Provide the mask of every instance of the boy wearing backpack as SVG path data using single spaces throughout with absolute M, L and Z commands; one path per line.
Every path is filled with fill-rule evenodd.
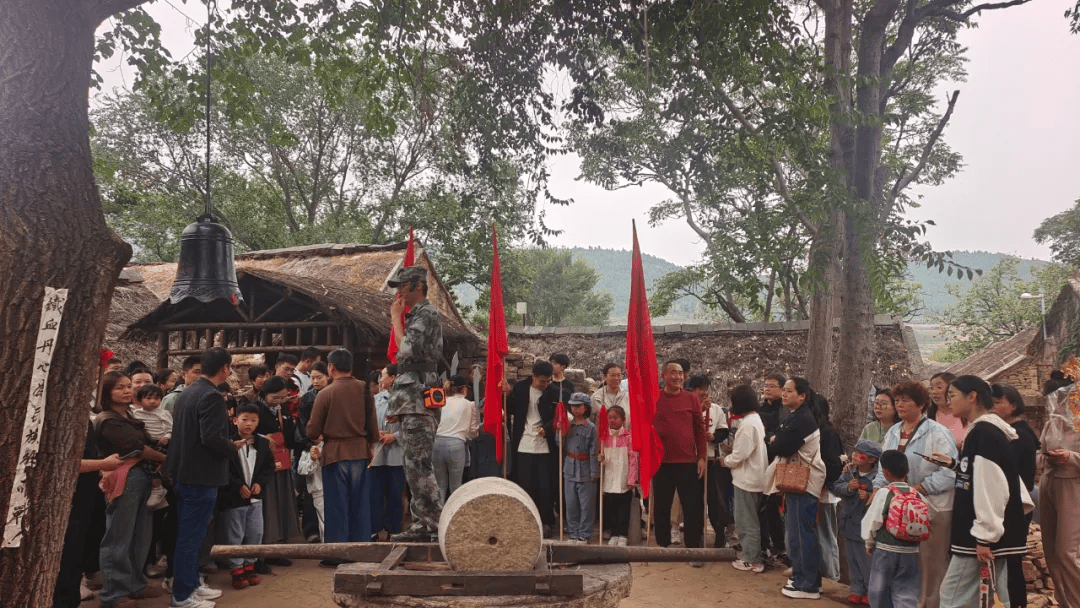
M 921 580 L 918 551 L 919 543 L 929 538 L 929 510 L 925 502 L 906 482 L 909 467 L 906 455 L 896 450 L 882 452 L 879 462 L 883 474 L 889 484 L 876 493 L 862 521 L 862 533 L 867 552 L 872 558 L 868 597 L 871 608 L 916 608 L 920 592 Z

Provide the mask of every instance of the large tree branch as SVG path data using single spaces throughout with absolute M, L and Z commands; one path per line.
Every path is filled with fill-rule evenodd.
M 938 122 L 923 148 L 919 161 L 913 171 L 902 173 L 892 189 L 890 199 L 890 206 L 904 189 L 917 179 L 927 164 L 933 149 L 949 120 L 957 102 L 959 91 L 955 90 L 951 95 L 945 112 Z
M 147 2 L 149 0 L 93 0 L 88 3 L 89 14 L 93 20 L 95 27 L 110 17 L 118 13 L 135 8 Z

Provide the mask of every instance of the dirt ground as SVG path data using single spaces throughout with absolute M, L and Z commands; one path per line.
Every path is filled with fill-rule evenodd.
M 737 571 L 727 562 L 706 563 L 704 568 L 693 568 L 684 563 L 633 564 L 633 585 L 630 597 L 622 602 L 621 608 L 690 608 L 724 606 L 743 608 L 771 607 L 820 608 L 846 604 L 847 587 L 826 580 L 821 600 L 791 600 L 779 594 L 785 578 L 780 570 L 769 570 L 762 574 Z M 336 608 L 330 596 L 334 571 L 317 567 L 317 562 L 296 560 L 291 567 L 274 567 L 274 573 L 264 577 L 259 586 L 237 591 L 232 589 L 229 575 L 224 572 L 208 575 L 209 585 L 225 590 L 217 605 L 222 608 L 245 607 L 272 608 Z M 165 608 L 169 606 L 167 594 L 159 598 L 139 600 L 141 608 Z M 99 608 L 96 599 L 82 603 L 81 608 Z M 160 579 L 154 579 L 150 585 L 160 586 Z

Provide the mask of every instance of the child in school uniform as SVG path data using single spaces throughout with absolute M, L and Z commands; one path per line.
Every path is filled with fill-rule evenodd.
M 219 506 L 224 525 L 225 544 L 236 545 L 261 545 L 263 538 L 263 505 L 264 489 L 275 474 L 275 459 L 268 440 L 255 432 L 259 424 L 260 408 L 256 403 L 243 403 L 236 408 L 236 434 L 232 440 L 246 440 L 246 443 L 229 457 L 229 484 L 219 489 Z M 233 587 L 239 590 L 261 582 L 254 569 L 254 559 L 229 558 Z
M 596 482 L 599 477 L 598 444 L 598 432 L 596 426 L 588 419 L 591 412 L 590 398 L 586 393 L 576 392 L 570 396 L 568 404 L 572 418 L 567 432 L 559 437 L 564 446 L 564 494 L 566 506 L 566 517 L 570 541 L 586 544 L 591 536 L 596 510 Z
M 867 553 L 872 556 L 868 596 L 870 607 L 916 608 L 920 594 L 921 580 L 918 542 L 901 540 L 890 534 L 884 525 L 888 518 L 891 504 L 897 495 L 893 490 L 903 493 L 910 492 L 912 488 L 906 482 L 909 469 L 907 457 L 897 450 L 886 450 L 881 456 L 879 461 L 882 474 L 889 483 L 875 494 L 862 521 L 862 533 Z
M 871 439 L 865 438 L 858 441 L 852 455 L 852 460 L 845 468 L 844 472 L 833 485 L 833 492 L 843 500 L 838 520 L 838 534 L 844 539 L 850 584 L 850 594 L 848 600 L 853 604 L 869 604 L 868 593 L 872 558 L 865 552 L 862 531 L 862 521 L 868 509 L 867 503 L 878 469 L 878 460 L 882 452 L 880 446 Z
M 605 523 L 609 528 L 611 535 L 608 544 L 614 546 L 626 546 L 629 526 L 633 488 L 638 485 L 639 468 L 638 453 L 632 449 L 631 434 L 625 426 L 625 411 L 621 406 L 613 405 L 607 410 L 610 434 L 602 443 L 602 448 L 598 458 L 603 468 L 603 504 Z

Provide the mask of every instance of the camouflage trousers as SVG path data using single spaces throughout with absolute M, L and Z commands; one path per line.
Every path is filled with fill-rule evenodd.
M 410 506 L 415 528 L 423 527 L 433 534 L 437 533 L 439 520 L 443 506 L 434 472 L 432 457 L 434 440 L 438 424 L 434 416 L 427 413 L 401 416 L 400 440 L 404 450 L 404 465 L 406 480 L 412 496 Z

